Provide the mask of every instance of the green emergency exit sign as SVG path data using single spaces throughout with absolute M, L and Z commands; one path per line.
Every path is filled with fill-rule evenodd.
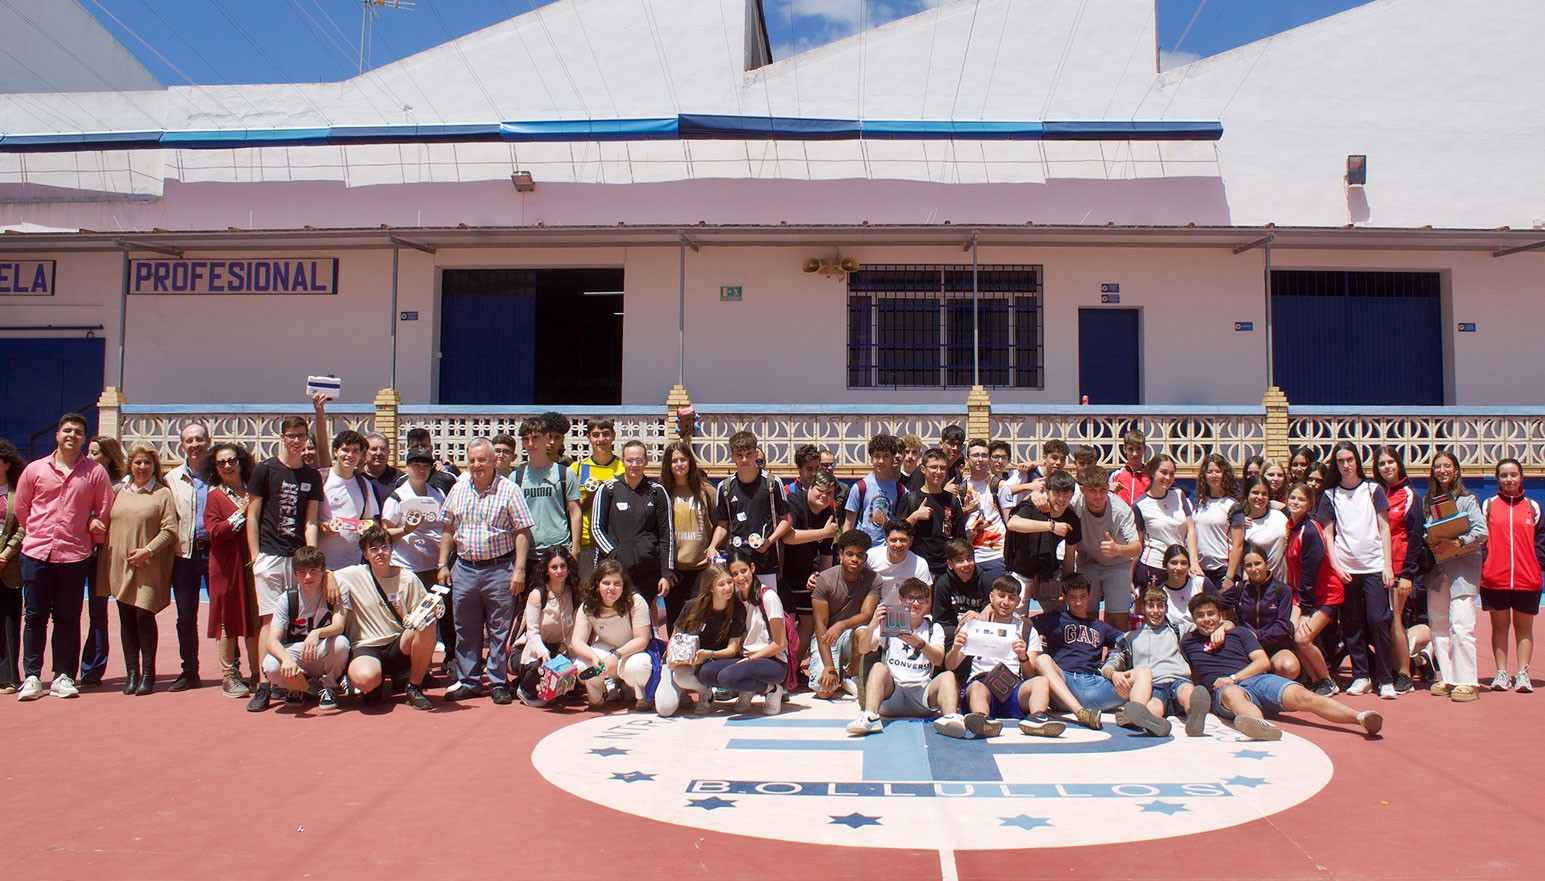
M 721 286 L 720 291 L 720 301 L 733 301 L 738 302 L 743 300 L 743 286 Z

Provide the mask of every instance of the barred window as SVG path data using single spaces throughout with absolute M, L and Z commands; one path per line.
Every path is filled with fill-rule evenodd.
M 870 265 L 848 276 L 848 388 L 948 388 L 973 386 L 973 311 L 977 316 L 981 384 L 990 387 L 1043 389 L 1043 321 L 1040 265 L 990 265 L 977 268 L 978 302 L 973 310 L 972 267 L 955 265 Z

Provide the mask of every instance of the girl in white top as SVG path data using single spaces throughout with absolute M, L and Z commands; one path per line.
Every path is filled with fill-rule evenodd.
M 647 685 L 653 673 L 653 661 L 646 651 L 650 638 L 650 616 L 647 601 L 632 588 L 624 567 L 614 559 L 599 562 L 585 585 L 570 641 L 574 656 L 586 666 L 603 665 L 601 674 L 585 681 L 587 701 L 593 707 L 604 703 L 611 688 L 621 683 L 632 688 L 636 709 L 649 709 L 651 702 L 647 695 Z M 663 677 L 660 683 L 663 687 L 670 677 Z
M 1162 583 L 1167 602 L 1166 618 L 1169 623 L 1177 625 L 1189 625 L 1193 623 L 1188 603 L 1192 597 L 1207 590 L 1207 583 L 1202 576 L 1192 574 L 1191 558 L 1188 551 L 1182 544 L 1172 544 L 1165 550 L 1163 560 L 1165 579 Z
M 1150 481 L 1149 490 L 1132 505 L 1135 523 L 1142 539 L 1142 550 L 1133 571 L 1135 587 L 1138 591 L 1165 581 L 1164 563 L 1165 551 L 1170 545 L 1180 544 L 1188 551 L 1192 575 L 1202 575 L 1196 550 L 1197 540 L 1191 504 L 1182 492 L 1174 487 L 1176 468 L 1174 458 L 1161 452 L 1150 458 L 1145 469 Z
M 1272 488 L 1263 474 L 1249 479 L 1245 482 L 1242 494 L 1245 522 L 1244 541 L 1260 548 L 1265 552 L 1272 577 L 1285 584 L 1289 581 L 1286 576 L 1285 554 L 1288 523 L 1287 516 L 1272 505 Z
M 729 573 L 738 596 L 747 606 L 747 627 L 740 660 L 716 672 L 719 686 L 740 693 L 736 711 L 743 715 L 751 712 L 754 695 L 763 694 L 762 714 L 775 715 L 779 713 L 786 693 L 783 684 L 787 681 L 789 650 L 785 612 L 777 591 L 763 586 L 757 580 L 752 556 L 741 549 L 733 549 L 728 556 Z
M 576 597 L 580 584 L 577 564 L 570 551 L 562 546 L 556 546 L 539 553 L 527 582 L 533 586 L 527 593 L 523 614 L 522 635 L 515 640 L 521 648 L 520 660 L 521 671 L 516 693 L 519 699 L 527 705 L 540 707 L 549 704 L 537 695 L 537 686 L 543 665 L 554 656 L 570 654 L 569 638 L 573 631 L 576 618 Z
M 1194 520 L 1196 535 L 1197 562 L 1212 587 L 1219 592 L 1231 589 L 1237 580 L 1243 547 L 1245 526 L 1243 510 L 1238 498 L 1237 483 L 1231 466 L 1221 455 L 1214 453 L 1204 457 L 1198 474 Z
M 737 596 L 732 579 L 723 566 L 711 563 L 701 574 L 696 594 L 674 626 L 673 643 L 679 639 L 695 637 L 696 648 L 688 660 L 669 660 L 670 676 L 678 689 L 696 694 L 695 712 L 699 715 L 711 714 L 714 708 L 710 689 L 718 684 L 718 672 L 738 661 L 745 633 L 747 609 Z
M 1341 571 L 1353 576 L 1346 586 L 1343 609 L 1343 636 L 1352 664 L 1354 680 L 1346 692 L 1351 695 L 1367 694 L 1376 684 L 1381 697 L 1394 700 L 1392 661 L 1392 599 L 1387 589 L 1394 587 L 1388 499 L 1381 485 L 1365 477 L 1357 449 L 1351 442 L 1338 442 L 1332 452 L 1333 483 L 1325 487 L 1316 515 L 1335 554 Z M 1374 655 L 1370 664 L 1369 649 Z

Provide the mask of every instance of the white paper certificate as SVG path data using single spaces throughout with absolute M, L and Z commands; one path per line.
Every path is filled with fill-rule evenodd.
M 1018 632 L 1018 623 L 996 623 L 976 619 L 965 624 L 966 638 L 963 653 L 979 658 L 991 658 L 1005 660 L 1012 660 L 1016 659 L 1012 644 Z

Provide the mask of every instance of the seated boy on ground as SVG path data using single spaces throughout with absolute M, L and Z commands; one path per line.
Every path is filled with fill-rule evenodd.
M 1035 661 L 1042 647 L 1040 637 L 1018 612 L 1021 590 L 1020 582 L 1012 576 L 1002 576 L 994 582 L 989 593 L 989 603 L 982 612 L 963 615 L 945 662 L 946 669 L 958 669 L 969 662 L 970 676 L 962 687 L 960 700 L 969 708 L 964 720 L 969 737 L 991 737 L 1001 733 L 1001 718 L 1019 719 L 1021 732 L 1028 735 L 1054 737 L 1065 731 L 1065 724 L 1049 716 L 1049 684 L 1045 678 L 1034 674 Z M 1013 635 L 1009 645 L 998 651 L 967 650 L 976 621 L 1009 626 Z M 1012 676 L 1000 698 L 989 685 L 988 678 L 1001 664 Z
M 329 710 L 337 707 L 336 690 L 348 660 L 349 644 L 343 633 L 346 619 L 338 612 L 342 605 L 328 602 L 325 588 L 330 577 L 323 552 L 311 545 L 296 549 L 292 562 L 296 584 L 289 586 L 277 604 L 268 633 L 267 654 L 262 663 L 265 677 L 275 688 L 283 691 L 286 707 L 301 707 L 313 681 L 319 681 L 318 696 L 319 709 Z
M 1376 735 L 1382 727 L 1383 717 L 1373 710 L 1357 711 L 1331 698 L 1318 695 L 1297 683 L 1270 672 L 1270 659 L 1253 634 L 1244 628 L 1230 629 L 1218 647 L 1211 646 L 1212 635 L 1222 625 L 1221 599 L 1214 593 L 1200 593 L 1191 599 L 1189 605 L 1196 629 L 1182 636 L 1181 645 L 1195 679 L 1213 690 L 1213 710 L 1223 719 L 1232 721 L 1236 729 L 1252 740 L 1279 740 L 1283 732 L 1266 719 L 1285 711 L 1308 711 L 1332 723 L 1360 725 L 1368 736 Z
M 929 616 L 931 588 L 924 580 L 910 577 L 899 586 L 900 605 L 908 614 L 908 630 L 897 635 L 885 635 L 884 628 L 887 606 L 879 606 L 868 625 L 858 628 L 853 637 L 853 650 L 862 655 L 881 648 L 884 660 L 870 668 L 866 677 L 864 707 L 858 718 L 847 726 L 848 734 L 863 735 L 882 731 L 881 717 L 928 717 L 943 713 L 934 723 L 935 730 L 952 737 L 967 737 L 968 733 L 963 717 L 958 713 L 959 690 L 955 676 L 949 671 L 937 672 L 945 660 L 944 629 Z
M 437 630 L 430 620 L 422 630 L 407 629 L 404 621 L 426 595 L 425 587 L 414 572 L 392 564 L 390 536 L 383 527 L 375 524 L 362 533 L 361 544 L 368 562 L 337 570 L 334 574 L 342 595 L 346 633 L 353 651 L 347 674 L 351 685 L 366 695 L 367 703 L 381 700 L 383 679 L 406 677 L 405 699 L 409 706 L 418 710 L 432 710 L 432 704 L 421 688 L 436 644 Z
M 1031 618 L 1031 624 L 1041 637 L 1046 650 L 1036 659 L 1034 669 L 1047 679 L 1053 697 L 1085 726 L 1098 731 L 1101 727 L 1100 711 L 1114 709 L 1122 703 L 1112 683 L 1099 673 L 1106 649 L 1113 648 L 1122 635 L 1111 626 L 1097 618 L 1090 609 L 1092 593 L 1088 579 L 1080 573 L 1070 571 L 1060 580 L 1065 611 L 1046 611 Z
M 862 530 L 853 529 L 839 535 L 836 542 L 838 564 L 815 576 L 811 591 L 814 644 L 809 654 L 808 675 L 810 686 L 816 697 L 830 700 L 842 689 L 856 694 L 857 686 L 846 673 L 853 654 L 851 648 L 854 630 L 871 620 L 879 603 L 882 579 L 866 564 L 870 538 Z
M 1112 682 L 1118 696 L 1125 700 L 1121 709 L 1129 723 L 1157 736 L 1167 736 L 1171 727 L 1166 715 L 1184 716 L 1186 734 L 1193 737 L 1203 735 L 1211 696 L 1206 688 L 1191 684 L 1189 667 L 1180 645 L 1182 635 L 1193 628 L 1189 622 L 1174 624 L 1167 620 L 1168 602 L 1164 589 L 1151 587 L 1145 590 L 1142 599 L 1143 624 L 1136 630 L 1124 634 L 1101 668 L 1101 673 Z M 1214 632 L 1213 645 L 1222 642 L 1226 623 Z

